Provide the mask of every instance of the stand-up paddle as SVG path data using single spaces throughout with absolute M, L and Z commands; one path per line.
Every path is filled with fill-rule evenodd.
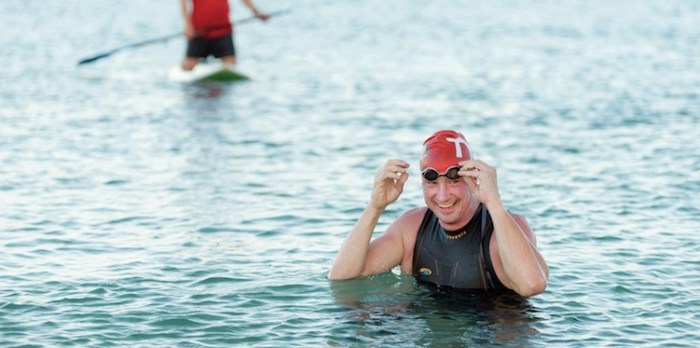
M 109 56 L 122 50 L 140 47 L 148 45 L 155 43 L 167 41 L 174 38 L 178 37 L 183 36 L 183 32 L 179 32 L 168 35 L 125 45 L 97 55 L 87 58 L 80 60 L 78 63 L 79 66 L 93 62 Z M 232 24 L 238 25 L 246 23 L 258 18 L 256 16 L 252 16 L 235 22 Z M 288 10 L 283 10 L 279 11 L 272 12 L 268 14 L 270 17 L 279 15 L 290 11 Z
M 173 38 L 178 37 L 184 35 L 180 32 L 161 37 L 147 40 L 122 46 L 103 53 L 99 54 L 95 56 L 83 59 L 78 62 L 78 65 L 88 64 L 101 59 L 109 56 L 120 51 L 131 48 L 135 48 L 163 41 L 167 41 Z

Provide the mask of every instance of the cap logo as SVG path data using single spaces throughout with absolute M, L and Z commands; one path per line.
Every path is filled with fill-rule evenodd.
M 456 157 L 462 158 L 463 156 L 461 147 L 459 144 L 461 143 L 465 145 L 465 146 L 469 146 L 468 145 L 465 139 L 461 138 L 453 138 L 447 137 L 446 140 L 455 144 L 455 149 Z

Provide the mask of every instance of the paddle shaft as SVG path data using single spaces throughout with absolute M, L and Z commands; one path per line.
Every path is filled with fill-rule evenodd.
M 131 48 L 135 48 L 169 40 L 183 35 L 182 32 L 178 32 L 172 34 L 125 45 L 100 54 L 80 60 L 77 65 L 87 64 L 107 57 L 117 52 Z M 258 18 L 253 16 L 234 22 L 234 25 L 244 24 Z M 269 13 L 270 17 L 282 14 L 290 10 L 282 10 Z M 225 26 L 216 26 L 203 29 L 205 31 L 223 27 Z

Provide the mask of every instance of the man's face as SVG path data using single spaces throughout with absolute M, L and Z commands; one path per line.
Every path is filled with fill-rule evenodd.
M 429 209 L 433 211 L 440 221 L 443 227 L 449 230 L 455 230 L 464 226 L 472 218 L 466 214 L 472 199 L 470 188 L 462 178 L 451 179 L 445 176 L 446 173 L 438 173 L 441 175 L 436 180 L 430 181 L 423 177 L 422 184 L 425 202 Z

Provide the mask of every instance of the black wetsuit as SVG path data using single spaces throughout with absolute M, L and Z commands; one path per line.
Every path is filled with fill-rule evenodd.
M 489 250 L 490 241 L 493 231 L 493 225 L 490 215 L 486 209 L 480 204 L 471 220 L 461 229 L 457 231 L 449 231 L 450 236 L 466 230 L 466 235 L 458 239 L 448 239 L 448 233 L 442 227 L 433 212 L 428 209 L 419 228 L 414 249 L 413 264 L 413 274 L 417 280 L 438 286 L 464 290 L 484 290 L 498 293 L 510 291 L 498 279 L 494 271 Z

